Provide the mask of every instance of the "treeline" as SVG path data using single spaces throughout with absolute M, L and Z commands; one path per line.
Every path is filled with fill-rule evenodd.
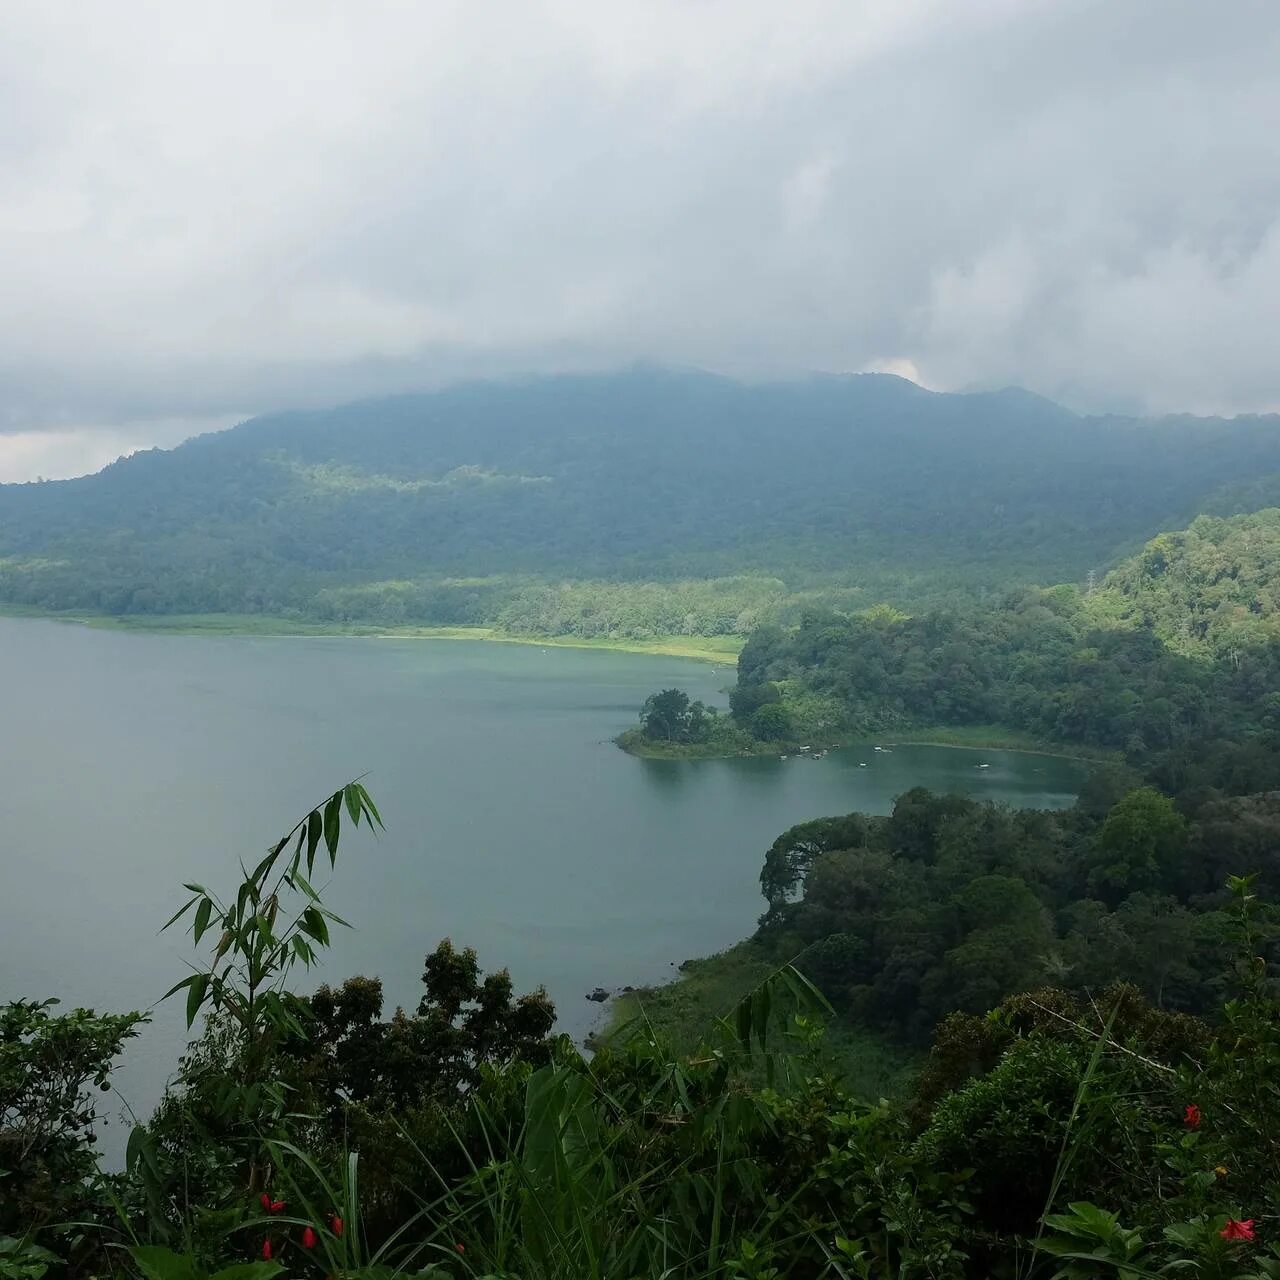
M 431 582 L 381 582 L 360 586 L 323 588 L 306 608 L 307 617 L 323 622 L 372 622 L 385 625 L 423 624 L 465 626 L 493 625 L 514 635 L 565 636 L 599 639 L 647 639 L 663 636 L 696 635 L 706 636 L 745 635 L 764 619 L 788 617 L 790 592 L 780 579 L 735 577 L 720 579 L 655 582 L 547 581 L 502 578 Z

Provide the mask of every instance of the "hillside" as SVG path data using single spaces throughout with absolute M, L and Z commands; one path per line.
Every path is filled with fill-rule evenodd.
M 743 631 L 808 591 L 853 608 L 883 599 L 915 606 L 966 591 L 1084 577 L 1148 538 L 1280 470 L 1280 422 L 1275 418 L 1141 420 L 1080 417 L 1025 392 L 939 395 L 887 375 L 867 375 L 750 386 L 700 373 L 635 372 L 480 384 L 332 409 L 265 416 L 167 451 L 146 451 L 80 480 L 0 487 L 0 603 L 119 614 L 260 613 L 320 621 L 412 622 L 596 635 Z
M 1118 566 L 1088 599 L 1089 615 L 1101 623 L 1150 629 L 1169 646 L 1185 653 L 1211 656 L 1238 664 L 1245 652 L 1280 641 L 1280 509 L 1274 508 L 1228 518 L 1200 517 L 1185 530 L 1162 534 L 1148 543 L 1141 553 Z
M 1083 595 L 1074 585 L 1010 591 L 994 606 L 965 605 L 905 615 L 884 608 L 849 614 L 811 608 L 796 628 L 760 627 L 750 637 L 740 657 L 737 686 L 731 696 L 735 730 L 767 743 L 831 741 L 875 733 L 909 734 L 919 730 L 994 728 L 1048 742 L 1083 744 L 1146 761 L 1163 752 L 1185 757 L 1190 743 L 1230 739 L 1238 752 L 1229 768 L 1258 789 L 1280 785 L 1273 761 L 1255 753 L 1260 733 L 1280 726 L 1280 635 L 1276 607 L 1280 586 L 1280 509 L 1224 519 L 1202 517 L 1184 531 L 1162 533 L 1116 567 L 1093 594 Z M 1199 767 L 1187 756 L 1177 768 Z

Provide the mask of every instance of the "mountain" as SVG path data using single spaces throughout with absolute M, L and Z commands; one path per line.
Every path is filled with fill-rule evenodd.
M 145 451 L 77 480 L 0 487 L 0 601 L 46 608 L 126 613 L 257 612 L 313 619 L 470 623 L 596 631 L 735 629 L 805 592 L 846 589 L 842 602 L 921 604 L 961 592 L 1083 577 L 1261 476 L 1280 475 L 1280 418 L 1085 418 L 1017 389 L 969 395 L 937 394 L 885 374 L 748 385 L 700 373 L 635 370 L 621 373 L 480 383 L 321 411 L 273 414 L 165 451 Z

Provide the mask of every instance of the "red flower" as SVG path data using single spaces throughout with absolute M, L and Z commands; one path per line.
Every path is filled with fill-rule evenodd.
M 309 1225 L 304 1228 L 301 1239 L 302 1248 L 309 1250 L 315 1247 L 318 1239 L 316 1231 Z
M 261 1255 L 264 1260 L 270 1261 L 272 1258 L 272 1246 L 269 1238 L 263 1240 L 261 1251 Z
M 1199 1107 L 1195 1104 L 1188 1104 L 1185 1109 L 1183 1119 L 1185 1124 L 1188 1128 L 1195 1129 L 1199 1127 L 1201 1123 L 1201 1113 Z
M 1242 1220 L 1229 1219 L 1224 1227 L 1219 1233 L 1222 1238 L 1229 1241 L 1251 1241 L 1255 1240 L 1254 1219 Z
M 270 1213 L 277 1214 L 283 1212 L 286 1207 L 286 1202 L 282 1201 L 273 1201 L 270 1206 Z
M 456 1243 L 455 1248 L 458 1253 L 465 1253 L 465 1246 L 461 1243 Z
M 341 1237 L 343 1233 L 343 1219 L 336 1214 L 333 1214 L 330 1219 L 330 1228 L 335 1236 Z
M 272 1203 L 270 1195 L 264 1191 L 260 1197 L 260 1202 L 264 1211 L 266 1212 L 270 1212 Z

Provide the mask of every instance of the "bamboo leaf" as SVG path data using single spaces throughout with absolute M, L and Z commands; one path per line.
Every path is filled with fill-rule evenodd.
M 199 899 L 199 895 L 193 897 L 182 907 L 170 917 L 162 927 L 160 932 L 163 932 L 184 915 Z
M 299 824 L 293 853 L 290 860 L 290 871 L 295 871 L 300 867 L 301 863 L 302 849 L 306 835 L 305 824 Z
M 329 936 L 328 927 L 321 911 L 314 907 L 308 907 L 304 912 L 298 927 L 305 933 L 323 946 L 329 945 Z
M 356 784 L 352 783 L 343 788 L 343 795 L 347 811 L 354 826 L 358 827 L 363 806 Z
M 308 880 L 300 871 L 295 871 L 289 878 L 290 885 L 304 893 L 311 901 L 319 903 L 320 898 Z
M 266 875 L 277 855 L 274 851 L 268 853 L 264 859 L 260 862 L 251 874 L 250 878 L 256 882 Z
M 196 913 L 193 928 L 194 945 L 198 946 L 203 935 L 209 926 L 213 905 L 212 900 L 205 896 L 201 901 Z
M 307 850 L 306 857 L 308 874 L 312 873 L 314 865 L 315 855 L 321 839 L 323 830 L 323 822 L 319 810 L 313 810 L 308 816 L 306 823 L 306 832 Z
M 193 976 L 188 992 L 186 1014 L 188 1030 L 192 1026 L 203 1002 L 208 987 L 209 975 L 203 972 Z
M 340 832 L 340 814 L 343 794 L 341 791 L 334 794 L 326 804 L 323 817 L 324 839 L 332 864 L 336 859 L 336 854 Z
M 161 998 L 162 1001 L 169 998 L 180 990 L 190 987 L 193 982 L 202 975 L 199 974 L 193 974 L 182 980 L 177 983 L 167 991 L 164 994 Z
M 806 1006 L 830 1016 L 834 1016 L 835 1010 L 820 989 L 801 971 L 793 964 L 788 964 L 780 971 L 786 984 L 802 1007 Z
M 379 812 L 372 798 L 365 787 L 357 782 L 357 787 L 362 800 L 365 811 L 371 822 L 375 824 L 382 829 L 384 825 Z

